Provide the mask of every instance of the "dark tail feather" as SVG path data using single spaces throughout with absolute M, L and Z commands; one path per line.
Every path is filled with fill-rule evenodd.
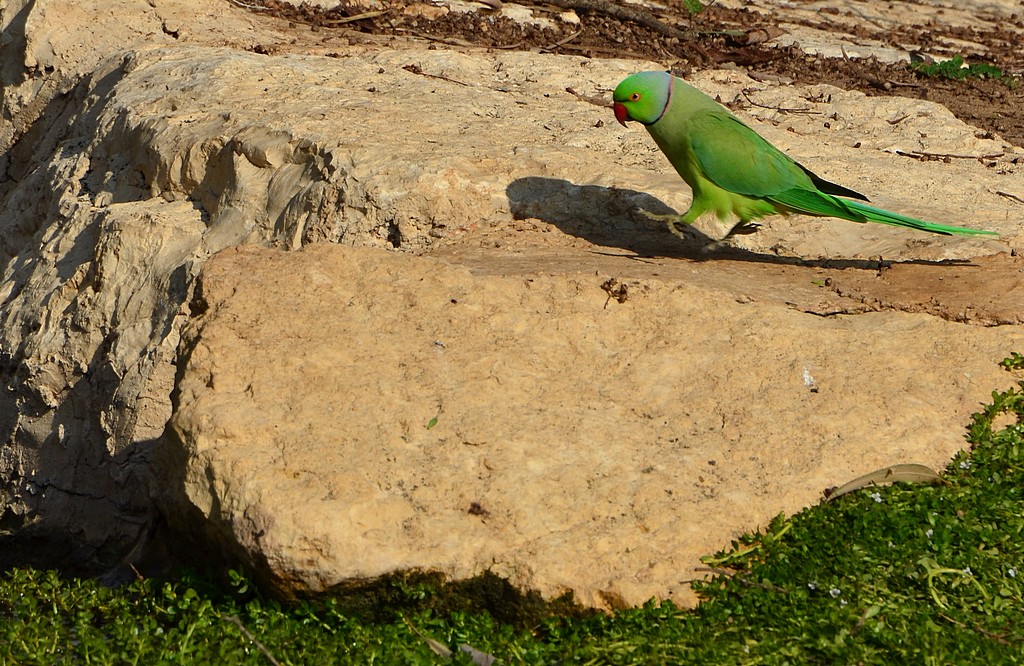
M 797 164 L 810 178 L 812 182 L 820 191 L 828 194 L 856 199 L 866 202 L 870 200 L 865 196 L 857 192 L 823 179 L 818 176 L 802 165 L 798 163 Z

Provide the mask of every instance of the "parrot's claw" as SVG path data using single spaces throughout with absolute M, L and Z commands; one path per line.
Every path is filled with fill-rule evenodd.
M 674 235 L 683 240 L 690 240 L 696 235 L 701 235 L 692 231 L 691 225 L 696 217 L 689 210 L 685 215 L 671 214 L 656 214 L 639 207 L 638 212 L 648 219 L 657 222 L 666 223 L 668 230 Z
M 747 221 L 738 223 L 721 239 L 707 243 L 701 250 L 702 253 L 708 254 L 735 247 L 733 240 L 738 236 L 752 234 L 756 232 L 760 227 L 759 223 Z
M 757 232 L 761 225 L 755 222 L 751 222 L 741 222 L 732 227 L 732 228 L 728 233 L 723 240 L 726 240 L 738 235 L 748 235 Z
M 684 216 L 676 214 L 656 214 L 639 207 L 638 212 L 648 219 L 655 222 L 666 223 L 668 230 L 673 234 L 683 240 L 688 240 L 690 225 L 690 221 L 686 220 Z
M 692 237 L 695 234 L 691 231 L 692 227 L 678 218 L 668 221 L 668 228 L 671 233 L 683 240 L 688 240 L 688 236 Z

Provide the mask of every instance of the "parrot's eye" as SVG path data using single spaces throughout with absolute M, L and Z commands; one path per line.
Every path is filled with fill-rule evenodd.
M 630 100 L 635 102 L 639 100 L 640 98 L 641 97 L 639 93 L 634 92 L 630 97 Z

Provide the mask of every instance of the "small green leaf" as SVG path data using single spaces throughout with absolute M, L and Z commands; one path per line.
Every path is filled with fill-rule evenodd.
M 437 425 L 438 421 L 438 417 L 435 416 L 429 420 L 425 427 L 429 430 L 433 428 Z
M 683 3 L 688 13 L 692 15 L 698 14 L 705 9 L 705 5 L 698 0 L 683 0 Z
M 1011 352 L 1011 355 L 1003 360 L 998 364 L 1004 368 L 1004 369 L 1010 371 L 1024 369 L 1024 355 L 1018 352 Z
M 917 72 L 925 76 L 957 80 L 963 80 L 969 78 L 986 78 L 1000 80 L 1011 80 L 1009 76 L 998 67 L 984 63 L 966 64 L 962 56 L 957 55 L 952 58 L 941 62 L 931 62 L 921 61 L 912 63 L 911 67 Z

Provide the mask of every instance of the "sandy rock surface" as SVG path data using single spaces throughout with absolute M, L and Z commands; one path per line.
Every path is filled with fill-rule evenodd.
M 828 57 L 877 58 L 883 61 L 905 60 L 908 51 L 919 47 L 914 44 L 904 44 L 901 49 L 890 42 L 863 37 L 863 27 L 896 29 L 901 26 L 938 24 L 981 30 L 996 28 L 1008 29 L 1008 18 L 1018 13 L 1021 6 L 1014 0 L 952 2 L 941 0 L 911 0 L 900 2 L 877 2 L 873 0 L 812 0 L 808 2 L 787 3 L 785 19 L 777 25 L 784 34 L 771 42 L 778 45 L 796 45 L 808 53 L 819 53 Z M 749 8 L 770 16 L 779 10 L 779 3 L 768 0 L 725 0 L 728 6 Z M 948 42 L 949 47 L 980 55 L 985 54 L 987 49 L 976 42 L 962 39 L 958 43 Z
M 652 596 L 693 603 L 686 581 L 698 577 L 699 557 L 720 548 L 730 537 L 820 499 L 822 490 L 883 466 L 913 462 L 938 467 L 963 445 L 960 424 L 1006 378 L 991 360 L 1022 340 L 1021 331 L 968 326 L 921 314 L 880 313 L 822 318 L 777 305 L 741 303 L 694 283 L 653 278 L 635 282 L 625 303 L 609 300 L 594 272 L 520 276 L 477 275 L 439 260 L 399 256 L 379 250 L 316 244 L 295 253 L 250 248 L 225 251 L 207 262 L 198 294 L 203 311 L 183 332 L 183 365 L 170 442 L 173 457 L 164 476 L 183 479 L 179 515 L 234 552 L 280 591 L 319 590 L 404 569 L 438 570 L 458 579 L 490 570 L 551 597 L 571 590 L 585 604 L 607 607 L 641 603 Z
M 372 36 L 296 31 L 233 7 L 215 11 L 184 2 L 0 3 L 3 120 L 0 124 L 0 356 L 6 390 L 0 400 L 0 535 L 3 557 L 97 570 L 138 561 L 163 513 L 181 530 L 205 535 L 287 594 L 416 566 L 465 577 L 489 568 L 551 595 L 573 589 L 584 602 L 606 607 L 665 595 L 686 603 L 696 558 L 772 516 L 813 502 L 823 488 L 895 461 L 941 465 L 961 443 L 959 427 L 1002 378 L 995 363 L 1019 344 L 1024 307 L 1020 196 L 1024 196 L 1020 149 L 957 120 L 939 104 L 752 79 L 731 69 L 695 73 L 693 83 L 729 104 L 762 134 L 821 175 L 862 191 L 881 206 L 929 219 L 1000 231 L 998 240 L 946 238 L 883 227 L 797 217 L 777 219 L 719 256 L 701 250 L 723 227 L 703 220 L 683 242 L 639 213 L 683 211 L 690 195 L 641 128 L 622 129 L 599 103 L 625 74 L 657 64 L 503 51 L 464 51 L 404 43 L 384 48 Z M 77 39 L 76 20 L 93 26 L 92 40 Z M 623 303 L 600 289 L 612 277 Z M 288 56 L 253 53 L 263 43 Z M 193 291 L 205 269 L 201 300 Z

